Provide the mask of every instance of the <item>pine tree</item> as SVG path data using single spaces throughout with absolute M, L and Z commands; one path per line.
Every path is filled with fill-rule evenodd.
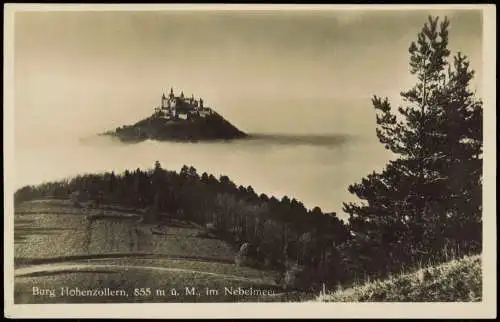
M 469 246 L 480 239 L 481 205 L 482 102 L 474 98 L 474 94 L 468 89 L 474 74 L 470 69 L 468 59 L 460 53 L 454 57 L 452 65 L 447 61 L 451 51 L 447 50 L 449 22 L 447 18 L 438 24 L 438 18 L 429 17 L 419 34 L 416 42 L 412 42 L 409 48 L 410 58 L 410 73 L 416 77 L 416 84 L 411 89 L 401 92 L 404 104 L 394 112 L 387 98 L 373 97 L 372 102 L 377 114 L 377 126 L 376 133 L 381 143 L 399 158 L 389 162 L 381 173 L 373 173 L 362 179 L 361 183 L 350 185 L 348 190 L 364 201 L 360 204 L 344 202 L 344 211 L 350 215 L 349 223 L 356 239 L 353 244 L 368 252 L 370 270 L 384 270 L 389 263 L 394 264 L 400 261 L 410 261 L 418 257 L 435 255 L 448 242 L 460 242 Z

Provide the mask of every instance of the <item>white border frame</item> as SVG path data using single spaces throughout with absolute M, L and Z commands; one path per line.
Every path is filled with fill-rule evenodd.
M 496 122 L 496 13 L 494 4 L 488 5 L 276 5 L 192 4 L 145 4 L 4 4 L 4 223 L 5 227 L 4 244 L 4 316 L 14 318 L 85 318 L 89 317 L 102 318 L 112 317 L 125 318 L 266 318 L 278 317 L 283 318 L 396 318 L 496 318 L 496 312 Z M 144 304 L 45 304 L 14 305 L 13 232 L 13 184 L 15 164 L 13 152 L 14 142 L 13 59 L 14 13 L 20 11 L 72 11 L 79 10 L 107 11 L 206 10 L 312 10 L 399 10 L 478 9 L 483 11 L 483 79 L 484 125 L 483 236 L 483 301 L 479 303 L 318 303 L 313 302 L 295 303 L 216 303 L 176 304 L 172 303 Z

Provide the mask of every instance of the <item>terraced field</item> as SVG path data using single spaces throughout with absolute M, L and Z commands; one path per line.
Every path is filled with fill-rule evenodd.
M 202 237 L 203 228 L 188 222 L 172 221 L 159 231 L 154 231 L 154 225 L 141 223 L 142 215 L 123 209 L 99 209 L 75 208 L 67 200 L 38 200 L 21 204 L 16 208 L 15 221 L 15 303 L 62 303 L 77 302 L 88 303 L 111 302 L 207 302 L 230 301 L 279 301 L 281 296 L 280 290 L 275 284 L 275 273 L 246 267 L 240 267 L 234 264 L 235 249 L 223 241 L 213 238 Z M 245 289 L 248 294 L 241 294 Z

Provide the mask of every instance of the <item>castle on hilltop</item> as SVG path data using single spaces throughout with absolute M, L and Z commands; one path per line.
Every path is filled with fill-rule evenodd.
M 168 96 L 168 98 L 163 92 L 161 99 L 161 105 L 155 108 L 155 116 L 168 120 L 189 119 L 196 117 L 204 118 L 213 113 L 211 108 L 204 106 L 204 102 L 203 99 L 196 100 L 193 95 L 189 98 L 185 98 L 182 90 L 179 96 L 175 96 L 172 87 Z

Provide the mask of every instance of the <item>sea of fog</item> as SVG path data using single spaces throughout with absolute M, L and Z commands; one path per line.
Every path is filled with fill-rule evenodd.
M 67 139 L 66 144 L 47 144 L 19 151 L 16 156 L 16 186 L 20 186 L 73 176 L 77 174 L 107 171 L 123 172 L 127 169 L 151 168 L 157 159 L 165 169 L 179 171 L 183 164 L 194 166 L 200 174 L 206 172 L 218 176 L 224 174 L 229 176 L 237 185 L 252 186 L 256 192 L 275 196 L 280 198 L 285 195 L 301 200 L 308 209 L 319 205 L 323 211 L 334 211 L 340 214 L 343 201 L 355 200 L 347 190 L 348 185 L 358 181 L 365 175 L 385 164 L 385 155 L 380 153 L 380 144 L 361 137 L 337 134 L 323 135 L 257 134 L 247 139 L 222 142 L 200 143 L 178 143 L 150 141 L 134 144 L 123 144 L 110 137 L 95 137 L 72 141 Z
M 318 206 L 325 212 L 335 212 L 343 219 L 342 202 L 357 200 L 347 189 L 348 185 L 359 181 L 368 174 L 383 167 L 389 158 L 388 153 L 376 139 L 374 114 L 364 113 L 366 106 L 360 109 L 353 108 L 342 112 L 318 108 L 310 110 L 307 117 L 302 116 L 298 107 L 296 115 L 270 115 L 268 123 L 258 122 L 264 114 L 261 109 L 250 110 L 246 109 L 222 111 L 222 115 L 250 135 L 248 139 L 200 143 L 161 142 L 148 140 L 140 143 L 128 144 L 122 143 L 113 138 L 95 135 L 97 128 L 78 132 L 64 131 L 53 123 L 50 130 L 36 129 L 15 144 L 15 164 L 16 188 L 29 184 L 33 184 L 70 177 L 78 174 L 110 171 L 121 172 L 138 168 L 152 168 L 155 161 L 159 161 L 165 169 L 179 171 L 183 165 L 194 166 L 200 174 L 206 172 L 218 176 L 227 174 L 236 185 L 252 186 L 257 193 L 264 193 L 280 198 L 285 195 L 300 201 L 309 209 Z M 85 128 L 85 121 L 73 123 L 75 127 Z M 124 125 L 128 122 L 119 120 Z

